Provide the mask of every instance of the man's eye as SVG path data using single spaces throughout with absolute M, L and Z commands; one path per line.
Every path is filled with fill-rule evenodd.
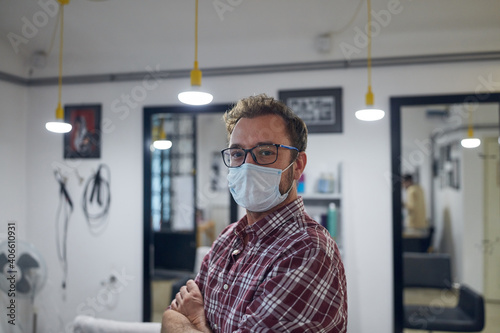
M 231 158 L 234 159 L 241 158 L 243 156 L 243 152 L 241 151 L 233 151 L 235 152 L 231 152 Z
M 259 151 L 259 155 L 264 156 L 270 156 L 274 155 L 274 151 L 269 149 L 264 149 Z

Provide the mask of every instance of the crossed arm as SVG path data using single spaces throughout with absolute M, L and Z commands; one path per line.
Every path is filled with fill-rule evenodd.
M 248 286 L 256 289 L 256 293 L 239 293 L 245 294 L 247 298 L 240 298 L 238 304 L 231 304 L 231 314 L 224 317 L 224 323 L 226 331 L 238 331 L 245 332 L 264 331 L 303 332 L 307 331 L 316 332 L 322 331 L 327 332 L 345 333 L 347 325 L 347 299 L 344 269 L 338 256 L 329 254 L 335 250 L 327 247 L 325 251 L 312 248 L 308 242 L 304 241 L 292 251 L 288 251 L 279 262 L 275 264 L 265 280 L 256 286 Z M 180 290 L 170 307 L 163 316 L 161 333 L 192 332 L 200 332 L 205 333 L 212 332 L 206 319 L 203 296 L 196 282 L 190 280 Z M 206 282 L 206 270 L 202 270 L 198 277 L 202 282 Z M 219 317 L 225 315 L 219 307 L 214 315 Z M 210 298 L 210 293 L 221 292 L 208 289 L 206 297 Z M 243 302 L 247 305 L 239 307 Z
M 193 280 L 189 280 L 180 290 L 176 297 L 172 302 L 170 308 L 164 312 L 162 319 L 162 324 L 161 333 L 175 333 L 179 332 L 186 333 L 196 332 L 211 333 L 211 331 L 206 320 L 203 304 L 203 297 L 200 290 L 197 285 Z

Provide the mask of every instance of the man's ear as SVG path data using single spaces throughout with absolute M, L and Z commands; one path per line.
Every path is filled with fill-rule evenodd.
M 307 163 L 307 156 L 305 152 L 299 152 L 299 154 L 294 165 L 294 180 L 296 180 L 298 181 L 302 174 L 304 170 Z

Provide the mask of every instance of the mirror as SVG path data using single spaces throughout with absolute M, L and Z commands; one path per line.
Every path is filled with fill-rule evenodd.
M 443 297 L 442 290 L 438 290 L 438 295 L 423 289 L 405 288 L 403 258 L 408 253 L 439 253 L 449 257 L 452 283 L 466 284 L 485 298 L 486 328 L 498 327 L 489 320 L 500 317 L 500 285 L 500 273 L 496 268 L 500 259 L 500 230 L 498 223 L 500 216 L 499 205 L 500 201 L 499 130 L 500 94 L 496 93 L 476 95 L 475 93 L 456 95 L 401 97 L 391 98 L 391 145 L 393 197 L 394 303 L 395 332 L 404 332 L 404 306 L 411 304 L 431 304 L 443 306 L 454 306 L 456 301 Z M 402 185 L 403 174 L 411 174 L 414 181 L 424 190 L 425 216 L 428 226 L 421 235 L 409 232 L 408 211 L 404 206 L 407 194 Z M 472 125 L 474 136 L 481 139 L 481 146 L 471 149 L 461 147 L 461 139 L 468 136 L 469 125 Z
M 227 146 L 227 136 L 222 114 L 231 106 L 227 105 L 212 105 L 199 107 L 180 106 L 168 107 L 144 107 L 144 216 L 144 236 L 143 321 L 161 321 L 161 315 L 170 302 L 172 281 L 194 275 L 197 249 L 204 246 L 210 246 L 214 239 L 231 221 L 235 221 L 235 207 L 226 185 L 226 169 L 221 158 L 220 150 Z M 153 143 L 159 139 L 170 140 L 169 149 L 156 149 Z

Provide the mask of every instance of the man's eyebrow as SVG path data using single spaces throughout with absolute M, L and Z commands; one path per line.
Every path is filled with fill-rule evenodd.
M 269 141 L 265 141 L 267 142 L 259 142 L 255 145 L 252 147 L 249 148 L 252 148 L 256 146 L 263 145 L 274 145 L 274 143 Z M 229 148 L 242 148 L 244 147 L 240 144 L 234 143 L 230 145 Z

